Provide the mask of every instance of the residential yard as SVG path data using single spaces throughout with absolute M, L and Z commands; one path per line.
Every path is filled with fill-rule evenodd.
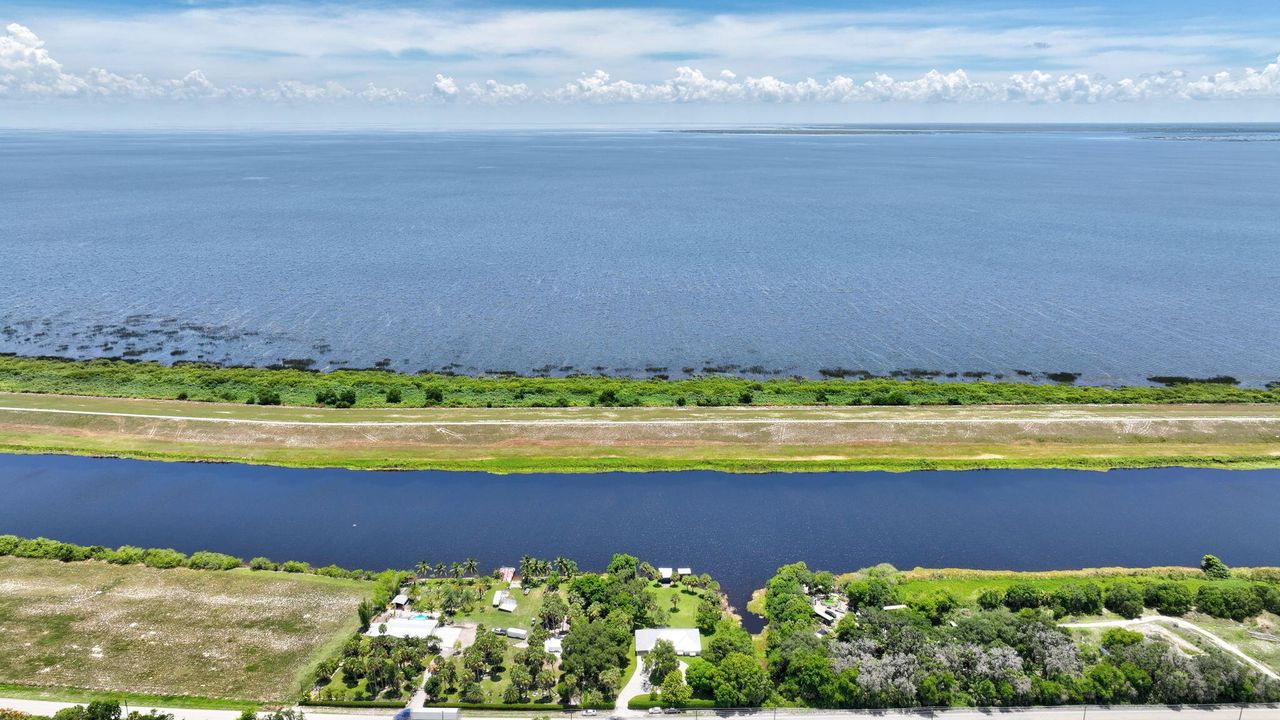
M 371 583 L 314 576 L 237 570 L 222 572 L 109 565 L 98 562 L 61 563 L 57 561 L 0 557 L 0 683 L 268 701 L 290 699 L 305 683 L 315 663 L 334 652 L 357 629 L 356 605 L 372 591 Z
M 653 587 L 658 607 L 667 610 L 671 613 L 666 625 L 670 627 L 696 627 L 696 611 L 701 600 L 703 591 L 687 589 L 675 583 L 669 586 L 654 583 Z M 674 598 L 677 605 L 671 604 Z

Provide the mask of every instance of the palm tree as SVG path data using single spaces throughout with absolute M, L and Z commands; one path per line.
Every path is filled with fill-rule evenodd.
M 534 573 L 534 565 L 536 561 L 531 555 L 523 555 L 519 564 L 519 574 L 523 577 L 531 577 Z
M 537 562 L 538 572 L 540 577 L 546 577 L 550 575 L 552 570 L 552 562 L 548 560 L 539 560 Z
M 577 573 L 578 568 L 576 562 L 563 556 L 557 556 L 554 562 L 557 571 L 562 577 L 571 578 Z
M 462 577 L 462 567 L 461 563 L 453 562 L 450 567 L 451 573 L 455 579 Z
M 473 558 L 467 558 L 463 563 L 466 574 L 471 575 L 475 575 L 478 567 L 478 561 Z
M 424 560 L 416 563 L 415 572 L 414 585 L 416 586 L 420 580 L 424 579 L 430 573 L 431 567 L 430 563 L 429 563 Z
M 437 563 L 434 567 L 434 572 L 435 576 L 440 577 L 445 575 L 446 569 L 446 565 L 443 563 Z

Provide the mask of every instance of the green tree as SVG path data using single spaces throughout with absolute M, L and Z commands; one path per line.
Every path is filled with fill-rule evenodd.
M 686 682 L 678 669 L 667 674 L 661 685 L 661 700 L 665 706 L 678 708 L 683 707 L 692 698 L 692 690 Z
M 772 686 L 766 672 L 753 657 L 739 653 L 734 653 L 725 658 L 720 665 L 716 674 L 714 693 L 715 701 L 722 707 L 759 707 L 772 694 Z
M 718 665 L 728 656 L 735 653 L 750 655 L 754 654 L 754 646 L 749 633 L 730 619 L 724 618 L 716 624 L 714 633 L 707 641 L 703 656 L 706 660 L 714 665 Z
M 1127 619 L 1133 619 L 1141 616 L 1144 608 L 1143 603 L 1143 596 L 1141 592 L 1134 584 L 1126 582 L 1117 582 L 1107 586 L 1105 594 L 1105 605 L 1106 609 Z
M 1212 580 L 1221 580 L 1228 579 L 1231 574 L 1229 567 L 1215 555 L 1207 554 L 1202 557 L 1201 569 L 1208 578 Z
M 711 696 L 714 691 L 716 668 L 703 658 L 695 657 L 688 661 L 685 677 L 693 692 L 701 696 Z
M 1144 603 L 1146 607 L 1155 608 L 1160 614 L 1178 616 L 1183 615 L 1190 611 L 1194 602 L 1194 597 L 1189 588 L 1178 582 L 1163 582 L 1145 586 L 1144 591 Z
M 679 661 L 673 644 L 667 640 L 658 640 L 651 651 L 644 656 L 644 671 L 652 685 L 659 685 L 670 673 L 679 671 Z
M 1014 611 L 1030 608 L 1035 608 L 1043 606 L 1047 599 L 1045 593 L 1027 583 L 1015 583 L 1006 590 L 1003 601 L 1005 606 Z
M 716 625 L 720 621 L 722 614 L 719 604 L 708 597 L 704 597 L 698 606 L 695 618 L 695 624 L 704 635 L 709 635 L 715 632 Z

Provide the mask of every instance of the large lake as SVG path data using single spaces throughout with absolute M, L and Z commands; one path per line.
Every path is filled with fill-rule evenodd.
M 1140 382 L 1151 374 L 1234 375 L 1252 385 L 1280 379 L 1280 135 L 1278 126 L 1241 128 L 964 128 L 965 132 L 842 135 L 561 132 L 290 134 L 0 132 L 0 352 L 206 360 L 259 364 L 308 358 L 319 368 L 386 364 L 405 370 L 656 373 L 736 368 L 750 373 L 817 374 L 820 369 L 1079 372 L 1084 382 Z
M 451 562 L 475 556 L 484 569 L 517 562 L 522 554 L 573 557 L 589 569 L 602 569 L 612 552 L 631 552 L 657 565 L 686 566 L 715 575 L 739 609 L 781 564 L 802 560 L 819 569 L 850 570 L 884 561 L 899 566 L 1041 569 L 1107 566 L 1195 565 L 1206 551 L 1239 565 L 1280 565 L 1280 471 L 1231 471 L 1188 469 L 1121 470 L 1102 473 L 1071 471 L 1008 471 L 732 475 L 710 472 L 572 475 L 501 475 L 435 472 L 383 473 L 0 454 L 0 533 L 47 536 L 83 544 L 165 546 L 189 552 L 200 549 L 365 568 L 410 567 L 419 560 Z

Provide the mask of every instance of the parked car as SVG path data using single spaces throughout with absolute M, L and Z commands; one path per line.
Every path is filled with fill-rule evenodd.
M 648 710 L 648 715 L 660 715 L 664 713 L 663 709 L 659 707 L 653 707 Z
M 585 709 L 582 714 L 585 716 L 592 717 L 597 715 L 597 711 L 594 709 Z

